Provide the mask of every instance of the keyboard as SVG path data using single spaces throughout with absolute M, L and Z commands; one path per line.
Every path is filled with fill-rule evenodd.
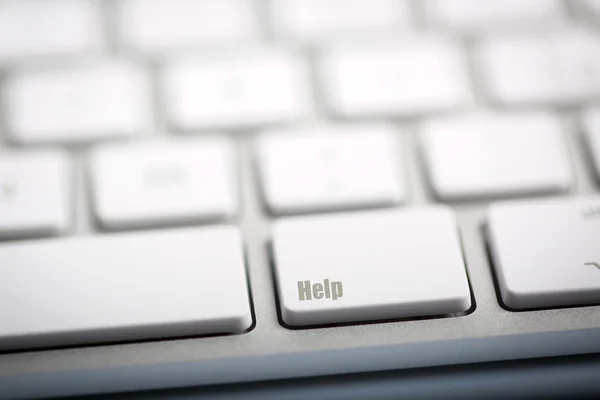
M 122 0 L 0 0 L 0 399 L 85 395 L 595 353 L 600 353 L 600 1 L 520 0 Z

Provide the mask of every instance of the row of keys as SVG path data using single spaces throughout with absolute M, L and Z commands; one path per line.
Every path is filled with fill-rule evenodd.
M 312 113 L 312 96 L 306 61 L 291 51 L 270 48 L 220 56 L 175 61 L 166 65 L 160 80 L 168 123 L 174 130 L 193 131 L 215 128 L 224 129 L 253 128 L 267 124 L 289 123 L 307 118 Z M 472 96 L 464 58 L 458 46 L 445 38 L 429 38 L 394 40 L 376 45 L 366 43 L 332 47 L 322 52 L 317 61 L 317 73 L 329 112 L 342 117 L 407 116 L 467 107 Z M 21 143 L 36 143 L 86 141 L 100 137 L 131 135 L 146 131 L 152 124 L 150 79 L 142 68 L 127 62 L 114 61 L 100 64 L 74 66 L 43 71 L 27 70 L 8 76 L 3 89 L 7 131 L 11 140 Z M 600 37 L 578 31 L 529 40 L 491 39 L 479 47 L 485 90 L 491 100 L 503 104 L 566 105 L 588 100 L 600 94 Z
M 131 146 L 115 143 L 94 147 L 89 158 L 94 215 L 102 228 L 112 230 L 230 220 L 238 213 L 239 206 L 237 154 L 232 140 L 224 137 L 144 141 Z M 405 203 L 409 192 L 403 155 L 406 151 L 402 134 L 390 124 L 327 125 L 265 132 L 254 141 L 257 169 L 266 206 L 273 215 L 280 215 L 389 206 Z M 563 193 L 573 185 L 573 175 L 565 143 L 565 131 L 561 120 L 554 114 L 538 112 L 515 114 L 480 114 L 456 117 L 441 117 L 423 124 L 419 135 L 421 151 L 426 166 L 432 193 L 438 200 L 449 201 Z M 71 192 L 70 170 L 67 155 L 57 150 L 22 152 L 9 152 L 0 159 L 0 215 L 0 235 L 13 237 L 53 235 L 63 232 L 70 226 Z M 592 110 L 585 118 L 590 146 L 597 174 L 600 179 L 600 113 Z M 47 199 L 42 205 L 37 201 L 40 197 Z
M 254 2 L 249 0 L 191 1 L 183 0 L 128 0 L 117 3 L 115 24 L 123 46 L 151 53 L 185 49 L 196 46 L 256 41 L 262 34 Z M 85 0 L 63 0 L 41 1 L 24 0 L 20 1 L 5 1 L 0 3 L 0 63 L 48 55 L 56 56 L 95 53 L 106 47 L 103 19 L 106 4 L 101 1 Z M 279 37 L 308 41 L 345 36 L 352 34 L 387 33 L 413 25 L 412 13 L 407 0 L 351 0 L 270 0 L 268 4 L 274 32 Z M 522 26 L 555 24 L 563 19 L 564 10 L 559 0 L 541 0 L 524 2 L 517 0 L 487 0 L 485 5 L 476 0 L 429 0 L 422 3 L 431 26 L 443 26 L 469 31 Z
M 241 235 L 235 226 L 207 227 L 36 242 L 7 243 L 0 246 L 0 262 L 3 274 L 0 287 L 0 350 L 209 334 L 240 333 L 252 327 L 252 316 Z M 319 216 L 283 218 L 274 222 L 271 235 L 274 275 L 282 320 L 285 325 L 297 327 L 389 319 L 463 314 L 474 308 L 454 213 L 444 205 L 400 210 L 386 210 Z M 600 302 L 600 198 L 592 197 L 572 200 L 529 201 L 491 205 L 487 220 L 487 232 L 501 303 L 514 310 L 595 304 Z

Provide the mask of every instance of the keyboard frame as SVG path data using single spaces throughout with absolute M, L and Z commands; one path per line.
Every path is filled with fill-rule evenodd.
M 252 331 L 238 335 L 146 341 L 142 342 L 0 353 L 0 398 L 45 397 L 107 393 L 341 374 L 568 355 L 600 353 L 600 305 L 592 306 L 517 312 L 505 310 L 499 303 L 483 234 L 487 201 L 462 202 L 451 205 L 457 214 L 472 291 L 477 307 L 469 315 L 446 318 L 435 318 L 293 330 L 283 327 L 278 320 L 276 299 L 268 253 L 270 218 L 261 203 L 252 144 L 252 130 L 233 133 L 239 146 L 242 201 L 241 214 L 237 221 L 241 227 L 245 241 L 255 321 Z M 600 183 L 593 175 L 593 169 L 581 129 L 580 113 L 584 104 L 559 109 L 547 108 L 564 116 L 566 128 L 566 140 L 575 177 L 574 188 L 561 197 L 600 194 Z M 396 125 L 404 146 L 405 164 L 409 185 L 407 207 L 435 202 L 427 188 L 425 170 L 418 152 L 418 119 L 380 118 Z M 75 235 L 112 234 L 96 232 L 90 206 L 90 192 L 88 184 L 87 145 L 72 145 L 67 147 L 73 156 L 75 168 Z M 161 92 L 156 76 L 163 66 L 161 59 L 146 59 L 136 54 L 122 54 L 125 48 L 117 42 L 115 31 L 114 12 L 110 4 L 103 8 L 109 56 L 131 56 L 149 70 L 153 78 L 154 132 L 148 137 L 161 136 L 170 131 L 165 122 L 164 110 L 160 110 Z M 433 28 L 433 32 L 450 34 L 463 44 L 474 91 L 473 104 L 469 108 L 475 110 L 488 106 L 481 93 L 481 78 L 473 66 L 472 47 L 477 38 L 457 37 L 446 29 Z M 421 35 L 427 23 L 421 1 L 411 0 L 416 29 L 409 34 Z M 312 82 L 316 120 L 328 120 L 318 86 Z M 0 103 L 0 154 L 7 146 L 3 137 L 2 115 L 5 110 Z M 311 80 L 315 81 L 314 51 L 303 51 L 312 66 Z M 578 6 L 564 1 L 568 14 L 584 14 Z M 11 72 L 12 66 L 4 70 L 0 69 L 0 86 L 6 74 Z M 266 10 L 261 8 L 259 14 L 261 21 L 269 19 Z M 198 49 L 198 54 L 215 49 Z
M 566 355 L 600 353 L 600 305 L 569 308 L 514 312 L 504 309 L 499 303 L 483 234 L 487 201 L 463 202 L 451 205 L 457 214 L 470 281 L 477 308 L 472 313 L 462 316 L 291 330 L 282 326 L 278 319 L 276 299 L 268 250 L 270 218 L 262 205 L 256 173 L 252 134 L 241 132 L 234 135 L 239 147 L 242 211 L 238 221 L 244 234 L 255 321 L 254 329 L 244 334 L 235 335 L 148 341 L 133 343 L 27 351 L 0 354 L 0 397 L 43 397 L 117 392 L 326 375 Z M 573 189 L 562 197 L 599 194 L 580 126 L 578 112 L 561 110 L 566 128 L 565 139 L 576 179 Z M 418 151 L 418 120 L 396 121 L 400 143 L 404 143 L 405 165 L 410 186 L 407 207 L 435 202 L 427 189 L 422 160 Z M 112 233 L 94 233 L 86 177 L 86 146 L 74 146 L 73 151 L 76 167 L 76 235 Z

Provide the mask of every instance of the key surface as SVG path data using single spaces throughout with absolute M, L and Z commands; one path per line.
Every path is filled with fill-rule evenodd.
M 260 136 L 257 142 L 257 158 L 265 201 L 269 209 L 276 214 L 281 214 L 341 209 L 359 207 L 389 206 L 403 201 L 406 196 L 406 179 L 402 171 L 402 150 L 393 128 L 387 125 L 363 125 L 346 126 L 342 125 L 318 126 L 311 128 L 271 131 Z
M 312 41 L 323 40 L 361 34 L 389 32 L 399 28 L 406 28 L 410 23 L 410 13 L 408 2 L 403 0 L 373 0 L 369 1 L 359 0 L 270 0 L 270 7 L 274 29 L 278 35 L 304 41 Z
M 0 64 L 10 62 L 20 61 L 41 56 L 70 56 L 97 52 L 104 46 L 100 3 L 96 1 L 80 0 L 20 0 L 16 1 L 0 1 Z
M 295 217 L 275 221 L 272 230 L 272 245 L 275 277 L 283 321 L 290 326 L 300 326 L 457 313 L 468 311 L 471 305 L 470 292 L 456 222 L 451 210 L 443 205 L 398 211 L 391 210 L 308 217 Z
M 207 128 L 234 128 L 253 127 L 264 124 L 296 121 L 307 113 L 309 101 L 307 69 L 304 61 L 292 52 L 273 49 L 264 49 L 201 59 L 175 61 L 167 66 L 163 78 L 167 115 L 172 126 L 177 130 L 190 131 Z
M 563 8 L 561 2 L 556 0 L 425 0 L 423 3 L 425 7 L 426 15 L 432 23 L 466 31 L 510 30 L 516 27 L 525 27 L 551 25 L 560 21 L 563 13 Z
M 504 105 L 568 105 L 593 98 L 600 94 L 600 40 L 595 33 L 582 30 L 558 30 L 548 34 L 528 36 L 524 35 L 500 36 L 483 41 L 476 52 L 478 64 L 482 74 L 485 94 L 494 102 Z
M 252 321 L 240 233 L 237 228 L 226 226 L 208 228 L 147 232 L 33 242 L 5 243 L 0 246 L 0 350 L 124 341 L 180 336 L 225 333 L 239 333 L 250 327 Z
M 235 215 L 238 202 L 234 146 L 232 141 L 227 138 L 216 138 L 188 139 L 173 141 L 156 141 L 130 146 L 117 144 L 100 146 L 92 152 L 91 165 L 95 213 L 102 227 L 110 229 L 121 229 L 225 219 Z
M 131 63 L 115 61 L 103 63 L 84 64 L 61 68 L 53 68 L 46 70 L 22 70 L 7 78 L 4 89 L 4 98 L 6 106 L 6 117 L 7 133 L 12 140 L 24 144 L 32 144 L 62 142 L 79 142 L 107 138 L 130 136 L 147 130 L 151 120 L 149 82 L 140 68 Z
M 563 138 L 564 132 L 560 118 L 550 113 L 540 113 L 502 114 L 474 114 L 456 117 L 444 117 L 428 121 L 422 128 L 421 142 L 422 152 L 427 165 L 431 187 L 436 197 L 443 200 L 459 200 L 500 196 L 526 195 L 544 193 L 559 193 L 568 189 L 572 182 L 572 172 Z
M 153 53 L 188 49 L 193 46 L 208 45 L 221 45 L 232 42 L 257 40 L 258 28 L 252 0 L 220 0 L 216 1 L 164 0 L 126 0 L 117 3 L 119 13 L 118 24 L 122 40 L 126 46 Z
M 464 106 L 470 97 L 470 90 L 464 61 L 460 49 L 451 41 L 439 38 L 422 37 L 422 38 L 390 40 L 382 42 L 335 46 L 323 50 L 318 62 L 318 71 L 326 102 L 331 112 L 337 116 L 346 117 L 364 117 L 398 115 L 412 115 Z
M 13 238 L 54 235 L 64 232 L 69 226 L 71 222 L 71 165 L 66 154 L 57 150 L 34 150 L 26 152 L 8 152 L 0 153 L 0 238 Z
M 495 271 L 502 299 L 505 305 L 512 309 L 524 309 L 546 307 L 556 307 L 591 304 L 600 304 L 600 196 L 586 198 L 563 200 L 530 201 L 492 204 L 488 214 L 488 237 Z

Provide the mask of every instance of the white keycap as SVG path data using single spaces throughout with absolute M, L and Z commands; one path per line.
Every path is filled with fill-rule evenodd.
M 402 164 L 401 149 L 395 137 L 393 128 L 386 125 L 359 125 L 357 126 L 324 126 L 287 131 L 283 130 L 272 131 L 261 136 L 257 144 L 257 155 L 263 189 L 263 194 L 268 207 L 274 214 L 280 214 L 392 205 L 401 202 L 406 196 L 406 178 L 401 172 Z
M 596 35 L 583 31 L 554 32 L 545 36 L 522 37 L 518 36 L 490 39 L 482 44 L 478 51 L 478 61 L 484 80 L 486 93 L 495 103 L 520 105 L 539 104 L 563 105 L 585 100 L 600 95 L 600 38 Z
M 27 152 L 10 152 L 0 153 L 0 238 L 5 238 L 56 235 L 63 232 L 70 225 L 71 215 L 71 167 L 66 154 L 53 150 L 39 150 Z
M 103 34 L 101 24 L 101 14 L 100 5 L 97 1 L 77 0 L 14 0 L 0 2 L 0 63 L 19 61 L 25 58 L 43 56 L 68 56 L 83 53 L 91 53 L 100 50 L 103 46 Z
M 470 292 L 455 219 L 449 208 L 439 206 L 402 211 L 381 211 L 283 219 L 275 222 L 273 228 L 273 251 L 276 281 L 283 321 L 292 326 L 323 324 L 458 313 L 467 311 L 471 307 Z
M 282 50 L 269 49 L 266 50 L 249 51 L 233 55 L 176 62 L 167 66 L 164 77 L 164 85 L 167 113 L 171 123 L 176 129 L 189 130 L 218 127 L 240 128 L 268 123 L 295 121 L 306 113 L 308 105 L 308 82 L 306 66 L 298 56 Z
M 595 168 L 596 177 L 600 180 L 600 109 L 595 108 L 587 111 L 584 116 L 585 129 L 587 132 L 588 144 Z
M 249 328 L 252 322 L 241 237 L 235 227 L 222 226 L 202 229 L 192 229 L 87 237 L 30 243 L 25 242 L 0 245 L 0 262 L 2 266 L 0 286 L 0 349 L 5 350 L 159 338 L 177 336 L 241 332 Z
M 123 42 L 128 46 L 150 52 L 158 52 L 176 49 L 182 49 L 200 45 L 221 44 L 225 43 L 256 39 L 258 33 L 258 29 L 251 0 L 214 0 L 210 1 L 172 0 L 127 0 L 118 4 L 120 6 L 118 23 Z
M 563 8 L 561 2 L 556 0 L 425 0 L 422 4 L 424 4 L 427 17 L 434 26 L 437 24 L 460 30 L 473 31 L 500 29 L 508 30 L 520 27 L 525 27 L 551 25 L 560 21 L 563 13 Z
M 401 0 L 372 0 L 368 1 L 360 0 L 270 0 L 271 14 L 276 34 L 301 40 L 319 40 L 358 34 L 388 32 L 401 27 L 406 28 L 410 23 L 410 12 L 407 1 Z
M 542 113 L 525 114 L 477 114 L 459 117 L 448 117 L 430 121 L 423 126 L 421 143 L 423 155 L 427 165 L 432 188 L 437 198 L 444 200 L 458 200 L 474 198 L 560 192 L 569 188 L 571 184 L 571 171 L 563 138 L 563 128 L 560 119 L 552 114 Z
M 451 41 L 424 38 L 400 40 L 385 44 L 373 43 L 366 45 L 346 46 L 324 51 L 319 63 L 320 74 L 325 96 L 331 111 L 338 116 L 348 117 L 353 116 L 410 115 L 462 106 L 470 96 L 464 61 L 458 48 Z
M 174 141 L 158 141 L 129 146 L 115 144 L 101 146 L 92 153 L 91 166 L 96 217 L 105 229 L 120 229 L 180 223 L 190 223 L 229 218 L 237 212 L 238 197 L 236 187 L 235 154 L 232 141 L 224 138 L 194 139 Z
M 26 71 L 11 76 L 6 82 L 3 95 L 7 106 L 6 122 L 9 134 L 12 140 L 25 144 L 56 142 L 77 142 L 109 137 L 131 135 L 147 130 L 151 119 L 150 106 L 150 90 L 146 75 L 137 67 L 129 63 L 114 62 L 42 71 Z
M 503 303 L 511 309 L 523 309 L 543 307 L 557 307 L 600 303 L 600 196 L 570 200 L 534 201 L 497 204 L 491 206 L 488 217 L 488 231 L 495 271 Z

